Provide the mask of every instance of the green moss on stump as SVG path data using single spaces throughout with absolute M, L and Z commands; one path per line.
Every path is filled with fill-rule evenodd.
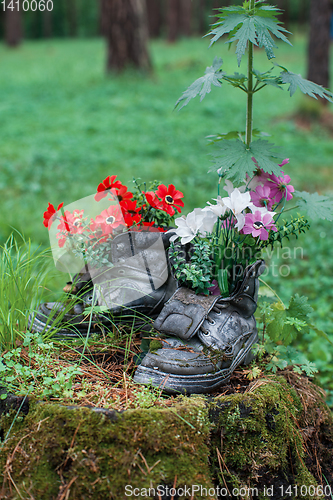
M 125 485 L 140 489 L 167 485 L 171 487 L 176 480 L 177 487 L 199 485 L 207 489 L 216 487 L 227 488 L 232 499 L 266 499 L 297 498 L 289 495 L 280 496 L 287 488 L 317 486 L 319 482 L 318 462 L 322 473 L 333 487 L 333 420 L 331 412 L 325 403 L 320 389 L 306 378 L 286 370 L 281 376 L 265 376 L 251 383 L 244 394 L 212 397 L 178 397 L 172 407 L 129 410 L 123 413 L 106 410 L 99 412 L 86 408 L 70 408 L 48 403 L 33 404 L 28 415 L 15 423 L 8 440 L 4 445 L 0 457 L 0 466 L 5 478 L 1 492 L 4 498 L 15 500 L 21 497 L 42 500 L 64 499 L 87 500 L 126 499 Z M 1 418 L 0 425 L 5 435 L 11 423 L 13 415 Z M 301 494 L 304 500 L 317 500 L 323 496 Z M 232 493 L 234 487 L 250 493 L 241 496 Z M 207 500 L 215 498 L 196 494 L 194 498 Z M 139 498 L 159 498 L 148 494 Z M 189 500 L 192 496 L 183 496 L 184 500 Z
M 5 479 L 4 489 L 9 498 L 16 498 L 16 491 L 6 471 L 6 460 L 12 455 L 10 463 L 11 476 L 23 498 L 29 498 L 29 492 L 38 500 L 54 500 L 66 487 L 70 487 L 70 498 L 100 500 L 129 498 L 125 494 L 125 487 L 130 484 L 132 488 L 147 488 L 160 485 L 173 485 L 175 480 L 178 488 L 183 485 L 201 484 L 206 487 L 213 487 L 210 476 L 208 461 L 209 451 L 207 438 L 209 430 L 208 413 L 203 398 L 194 398 L 177 404 L 172 408 L 157 408 L 129 410 L 121 414 L 109 412 L 110 417 L 87 408 L 71 409 L 54 404 L 37 404 L 29 413 L 24 423 L 15 424 L 10 437 L 3 448 L 0 460 L 1 469 L 5 471 Z
M 231 491 L 235 488 L 243 488 L 258 492 L 257 498 L 291 498 L 280 494 L 290 486 L 299 488 L 304 485 L 303 492 L 311 485 L 318 487 L 317 481 L 312 473 L 315 469 L 306 438 L 306 428 L 315 429 L 318 423 L 318 413 L 322 414 L 322 421 L 327 428 L 322 440 L 327 441 L 327 448 L 323 447 L 326 454 L 326 465 L 333 464 L 333 421 L 332 414 L 320 395 L 320 389 L 312 384 L 306 379 L 290 372 L 289 376 L 293 379 L 288 381 L 282 376 L 270 376 L 262 378 L 250 385 L 246 393 L 217 397 L 210 407 L 210 418 L 215 422 L 215 428 L 211 434 L 211 459 L 214 473 L 219 477 L 219 482 Z M 302 498 L 312 500 L 326 497 L 305 493 Z M 273 486 L 274 496 L 265 494 L 265 489 Z M 333 477 L 333 467 L 328 473 Z M 303 419 L 307 413 L 307 422 Z M 319 447 L 319 442 L 314 445 Z

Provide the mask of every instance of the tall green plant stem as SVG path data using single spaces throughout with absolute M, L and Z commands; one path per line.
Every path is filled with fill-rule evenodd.
M 247 100 L 247 105 L 246 128 L 246 144 L 248 148 L 252 140 L 253 115 L 253 43 L 249 41 L 248 54 L 248 77 Z M 254 10 L 255 0 L 251 0 L 250 9 Z

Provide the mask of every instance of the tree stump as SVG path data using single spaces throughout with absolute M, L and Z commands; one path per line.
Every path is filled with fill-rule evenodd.
M 2 449 L 0 463 L 3 479 L 1 498 L 11 499 L 30 498 L 41 500 L 88 499 L 95 500 L 136 498 L 169 499 L 193 499 L 216 500 L 221 498 L 242 499 L 262 499 L 301 498 L 309 500 L 331 498 L 329 492 L 333 490 L 333 417 L 323 398 L 323 391 L 306 378 L 288 369 L 276 375 L 266 375 L 253 381 L 239 392 L 230 393 L 227 387 L 219 395 L 207 396 L 177 397 L 171 407 L 155 407 L 119 412 L 97 408 L 67 407 L 54 403 L 30 401 L 29 414 L 16 420 Z M 2 436 L 5 436 L 12 422 L 14 412 L 8 412 L 8 408 L 1 418 Z

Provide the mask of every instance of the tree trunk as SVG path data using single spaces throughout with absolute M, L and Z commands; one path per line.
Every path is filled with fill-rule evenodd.
M 180 17 L 179 21 L 181 34 L 185 36 L 190 36 L 192 32 L 192 0 L 180 0 L 180 11 L 179 13 Z
M 51 38 L 53 33 L 52 22 L 52 11 L 48 11 L 47 8 L 43 13 L 43 36 L 46 38 Z
M 67 0 L 66 4 L 67 10 L 67 14 L 69 30 L 69 36 L 72 37 L 76 37 L 77 35 L 77 15 L 76 0 Z
M 107 5 L 108 0 L 99 0 L 100 7 L 99 12 L 99 31 L 102 36 L 107 36 L 108 31 L 107 12 L 108 12 Z
M 307 78 L 312 81 L 327 88 L 329 85 L 329 61 L 330 39 L 331 5 L 331 0 L 311 0 L 310 11 L 310 33 L 308 51 L 308 73 Z M 327 101 L 323 99 L 323 103 L 327 103 Z
M 147 45 L 148 43 L 148 30 L 146 6 L 145 0 L 105 0 L 105 6 L 108 48 L 107 71 L 121 71 L 128 66 L 134 66 L 140 69 L 147 70 L 151 69 L 151 63 Z
M 146 0 L 147 4 L 147 10 L 148 24 L 149 36 L 152 38 L 156 38 L 160 36 L 161 32 L 162 17 L 161 8 L 161 4 L 160 0 Z
M 179 0 L 168 0 L 167 7 L 167 29 L 168 35 L 167 37 L 169 42 L 172 43 L 176 40 L 179 34 Z
M 199 29 L 199 33 L 202 34 L 206 33 L 207 29 L 206 30 L 205 11 L 205 4 L 204 0 L 199 0 L 198 11 L 199 22 L 198 25 Z
M 16 2 L 12 2 L 13 10 L 11 10 L 8 6 L 11 0 L 7 0 L 6 4 L 7 6 L 5 13 L 5 40 L 8 46 L 13 47 L 18 46 L 21 42 L 23 37 L 23 33 L 21 13 L 17 8 Z

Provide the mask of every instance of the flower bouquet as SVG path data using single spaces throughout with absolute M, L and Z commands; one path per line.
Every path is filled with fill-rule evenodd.
M 73 268 L 84 265 L 114 267 L 110 257 L 110 243 L 116 237 L 125 232 L 132 231 L 142 231 L 164 233 L 173 224 L 175 212 L 180 212 L 184 204 L 182 200 L 183 194 L 171 184 L 167 186 L 154 182 L 149 185 L 147 189 L 134 180 L 134 193 L 128 190 L 128 187 L 117 180 L 117 175 L 107 176 L 98 186 L 96 194 L 78 201 L 65 208 L 60 204 L 57 209 L 50 203 L 44 214 L 43 225 L 49 229 L 52 248 L 56 263 L 64 262 L 63 256 L 72 254 L 76 260 Z M 52 224 L 57 220 L 56 231 Z M 59 249 L 63 250 L 59 255 Z
M 235 189 L 231 181 L 226 179 L 224 189 L 229 196 L 222 197 L 219 193 L 213 205 L 210 201 L 203 209 L 198 208 L 188 214 L 186 218 L 177 218 L 175 222 L 177 226 L 170 241 L 180 241 L 181 245 L 192 244 L 188 256 L 177 244 L 171 247 L 172 260 L 175 274 L 178 280 L 198 293 L 207 293 L 220 294 L 226 297 L 234 290 L 246 267 L 261 258 L 261 251 L 269 245 L 273 248 L 275 243 L 292 234 L 296 236 L 310 226 L 303 215 L 282 224 L 278 223 L 288 201 L 293 198 L 294 187 L 290 183 L 290 177 L 282 172 L 280 176 L 263 172 L 254 158 L 252 159 L 256 168 L 251 178 L 247 176 L 242 185 Z M 287 158 L 280 164 L 281 168 L 289 162 Z

